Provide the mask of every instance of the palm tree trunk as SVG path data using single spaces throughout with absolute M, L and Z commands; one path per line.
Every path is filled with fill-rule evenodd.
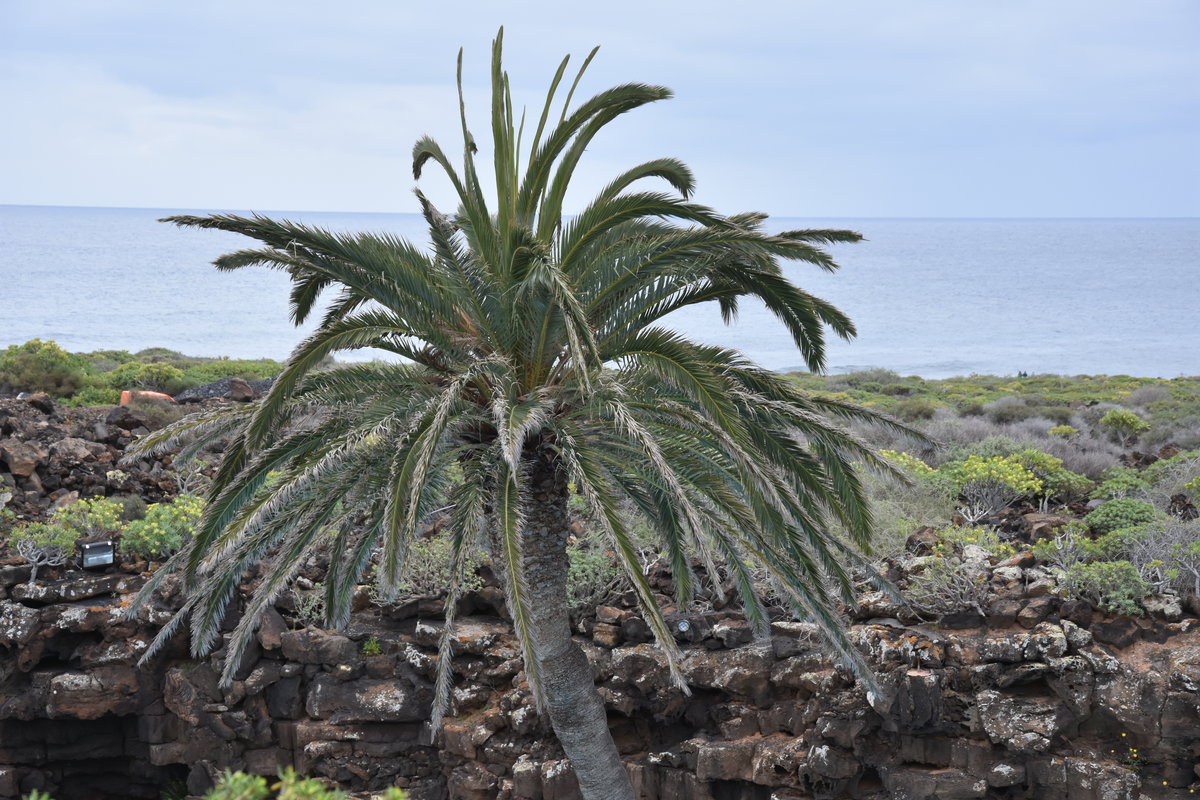
M 575 770 L 584 800 L 634 800 L 633 788 L 609 731 L 605 708 L 592 680 L 590 665 L 580 647 L 572 640 L 567 601 L 568 488 L 566 478 L 547 453 L 537 455 L 530 477 L 531 498 L 527 510 L 524 538 L 524 569 L 531 605 L 531 634 L 551 724 Z

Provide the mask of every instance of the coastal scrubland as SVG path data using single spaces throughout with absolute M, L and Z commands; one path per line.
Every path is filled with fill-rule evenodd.
M 1154 591 L 1188 592 L 1200 564 L 1193 504 L 1200 490 L 1200 377 L 1157 378 L 1091 375 L 972 376 L 933 380 L 875 369 L 836 375 L 790 374 L 803 389 L 882 410 L 914 426 L 929 438 L 924 443 L 882 426 L 854 425 L 851 431 L 892 461 L 908 481 L 864 472 L 877 527 L 873 553 L 882 572 L 917 530 L 929 530 L 951 565 L 969 544 L 998 556 L 1011 555 L 1013 534 L 1029 528 L 1013 521 L 1031 513 L 1060 514 L 1051 543 L 1040 543 L 1042 561 L 1059 571 L 1058 590 L 1113 611 L 1137 612 Z M 112 404 L 124 388 L 176 393 L 227 377 L 260 380 L 277 374 L 281 362 L 192 357 L 162 348 L 69 353 L 52 341 L 35 340 L 0 351 L 0 390 L 45 392 L 67 407 Z M 118 469 L 73 506 L 56 500 L 45 514 L 22 519 L 8 513 L 7 547 L 38 554 L 35 560 L 51 566 L 98 525 L 120 540 L 122 553 L 148 561 L 164 558 L 182 546 L 200 513 L 206 466 L 202 460 L 175 472 L 180 498 L 147 506 L 128 499 L 128 477 Z M 580 502 L 574 506 L 581 534 L 572 546 L 572 603 L 580 609 L 605 603 L 627 589 L 602 537 L 592 531 Z M 955 606 L 983 608 L 987 592 L 962 586 L 962 577 L 934 572 L 908 580 L 911 598 L 945 614 Z M 434 537 L 415 551 L 413 579 L 428 593 L 437 588 L 426 585 L 450 552 Z M 149 430 L 176 419 L 181 412 L 148 407 L 136 410 Z M 4 474 L 7 497 L 20 492 L 25 479 Z M 649 564 L 657 555 L 648 547 L 644 558 Z
M 875 426 L 855 425 L 851 430 L 896 467 L 904 479 L 863 471 L 876 529 L 869 562 L 900 594 L 892 597 L 862 572 L 856 601 L 841 608 L 859 638 L 880 635 L 880 618 L 900 632 L 976 630 L 988 646 L 1057 629 L 1100 643 L 1123 659 L 1143 642 L 1183 641 L 1200 615 L 1200 379 L 1097 376 L 964 377 L 936 381 L 871 370 L 831 376 L 791 375 L 802 388 L 881 409 L 910 423 L 929 438 L 925 442 Z M 0 559 L 26 586 L 8 591 L 33 598 L 47 586 L 72 581 L 70 561 L 79 540 L 114 539 L 121 574 L 142 575 L 175 552 L 194 534 L 216 453 L 123 462 L 122 453 L 141 431 L 163 424 L 150 409 L 88 405 L 87 387 L 164 389 L 168 386 L 118 378 L 121 366 L 167 365 L 196 382 L 235 375 L 250 380 L 275 374 L 278 362 L 190 358 L 156 348 L 133 354 L 65 354 L 82 383 L 16 382 L 12 364 L 62 365 L 64 360 L 52 343 L 27 344 L 6 350 L 0 365 L 8 393 L 41 389 L 54 397 L 0 400 L 0 500 L 21 514 L 0 514 Z M 1005 728 L 1008 711 L 986 718 L 975 735 L 989 756 L 1019 765 L 1035 787 L 1042 752 L 1089 754 L 1088 769 L 1105 770 L 1105 786 L 1186 791 L 1195 786 L 1175 757 L 1180 738 L 1137 735 L 1141 723 L 1182 730 L 1184 716 L 1156 721 L 1134 708 L 1117 708 L 1116 719 L 1030 683 L 1008 688 L 1006 671 L 988 689 L 1005 708 L 1040 703 L 1055 711 L 1028 722 L 1039 738 L 1032 751 Z M 569 596 L 573 630 L 608 652 L 634 652 L 649 634 L 628 601 L 629 584 L 583 502 L 572 501 Z M 696 593 L 686 605 L 670 605 L 671 619 L 690 622 L 678 635 L 685 646 L 735 659 L 744 632 L 729 571 L 719 564 L 711 575 L 694 559 Z M 434 518 L 410 554 L 397 599 L 374 593 L 371 569 L 364 574 L 357 604 L 396 616 L 439 608 L 452 567 L 449 539 Z M 314 561 L 278 603 L 278 611 L 297 632 L 327 625 L 323 567 Z M 648 536 L 638 537 L 642 560 L 664 603 L 672 603 L 673 567 Z M 497 593 L 484 551 L 469 558 L 471 578 L 462 591 L 482 608 Z M 766 573 L 753 575 L 778 632 L 800 624 Z M 378 631 L 364 629 L 352 635 L 362 660 L 387 658 L 397 645 Z M 1032 658 L 1012 669 L 1049 672 L 1051 690 L 1074 657 Z M 870 771 L 869 736 L 837 775 Z M 820 743 L 810 724 L 790 733 Z M 814 761 L 804 768 L 812 781 L 826 768 Z M 1125 685 L 1097 672 L 1096 685 Z M 735 771 L 697 766 L 725 779 Z M 634 533 L 643 523 L 626 508 Z M 1125 746 L 1125 730 L 1139 741 Z

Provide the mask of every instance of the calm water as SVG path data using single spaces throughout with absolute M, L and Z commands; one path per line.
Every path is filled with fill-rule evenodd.
M 1110 220 L 776 219 L 777 228 L 846 227 L 863 232 L 868 241 L 834 248 L 843 269 L 833 276 L 799 264 L 786 267 L 793 281 L 845 310 L 858 325 L 859 338 L 830 345 L 830 371 L 883 367 L 927 377 L 1028 372 L 1125 374 L 1168 377 L 1200 374 L 1200 285 L 1195 278 L 1200 251 L 1200 220 Z M 261 268 L 220 274 L 209 264 L 218 254 L 253 243 L 229 233 L 180 229 L 154 221 L 173 210 L 0 206 L 0 347 L 37 337 L 54 339 L 69 350 L 170 348 L 194 355 L 284 358 L 302 335 L 286 321 L 287 277 Z M 761 309 L 745 305 L 736 326 L 722 327 L 715 311 L 691 311 L 673 320 L 679 329 L 699 339 L 739 348 L 766 366 L 783 370 L 800 364 L 781 327 Z M 419 215 L 292 213 L 276 214 L 335 229 L 392 230 L 424 243 Z

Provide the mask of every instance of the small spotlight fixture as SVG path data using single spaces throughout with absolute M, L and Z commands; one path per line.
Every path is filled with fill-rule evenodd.
M 85 543 L 81 545 L 81 566 L 86 569 L 108 566 L 114 563 L 115 555 L 115 548 L 113 540 L 102 541 Z

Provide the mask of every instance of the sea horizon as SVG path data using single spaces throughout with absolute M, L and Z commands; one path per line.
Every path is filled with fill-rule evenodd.
M 1179 290 L 1200 247 L 1200 217 L 790 217 L 778 216 L 767 223 L 776 230 L 800 227 L 846 227 L 864 234 L 865 242 L 830 248 L 842 269 L 831 276 L 805 264 L 785 263 L 784 273 L 801 287 L 843 309 L 859 327 L 857 340 L 829 342 L 827 372 L 836 373 L 877 367 L 929 378 L 976 374 L 1123 374 L 1141 377 L 1175 377 L 1198 374 L 1191 319 L 1197 292 Z M 250 241 L 225 232 L 182 229 L 156 222 L 159 217 L 179 213 L 246 213 L 247 209 L 225 209 L 19 204 L 0 204 L 0 348 L 33 338 L 54 339 L 68 350 L 170 348 L 193 356 L 283 359 L 312 326 L 297 330 L 287 322 L 287 277 L 261 268 L 219 274 L 209 263 L 221 253 L 247 246 Z M 674 314 L 669 323 L 686 335 L 739 350 L 768 368 L 789 372 L 802 364 L 781 326 L 761 308 L 745 304 L 735 326 L 724 327 L 715 313 L 700 309 Z M 255 211 L 340 230 L 386 228 L 424 245 L 421 214 L 410 212 L 332 212 L 262 209 Z
M 286 209 L 241 207 L 210 208 L 206 207 L 176 207 L 55 204 L 0 202 L 0 208 L 77 209 L 81 210 L 156 211 L 218 213 L 230 213 L 250 211 L 265 214 L 306 214 L 372 216 L 421 216 L 420 211 L 385 211 Z M 772 215 L 769 219 L 838 220 L 922 221 L 1048 221 L 1161 220 L 1200 221 L 1200 216 L 960 216 L 825 216 L 786 214 Z

